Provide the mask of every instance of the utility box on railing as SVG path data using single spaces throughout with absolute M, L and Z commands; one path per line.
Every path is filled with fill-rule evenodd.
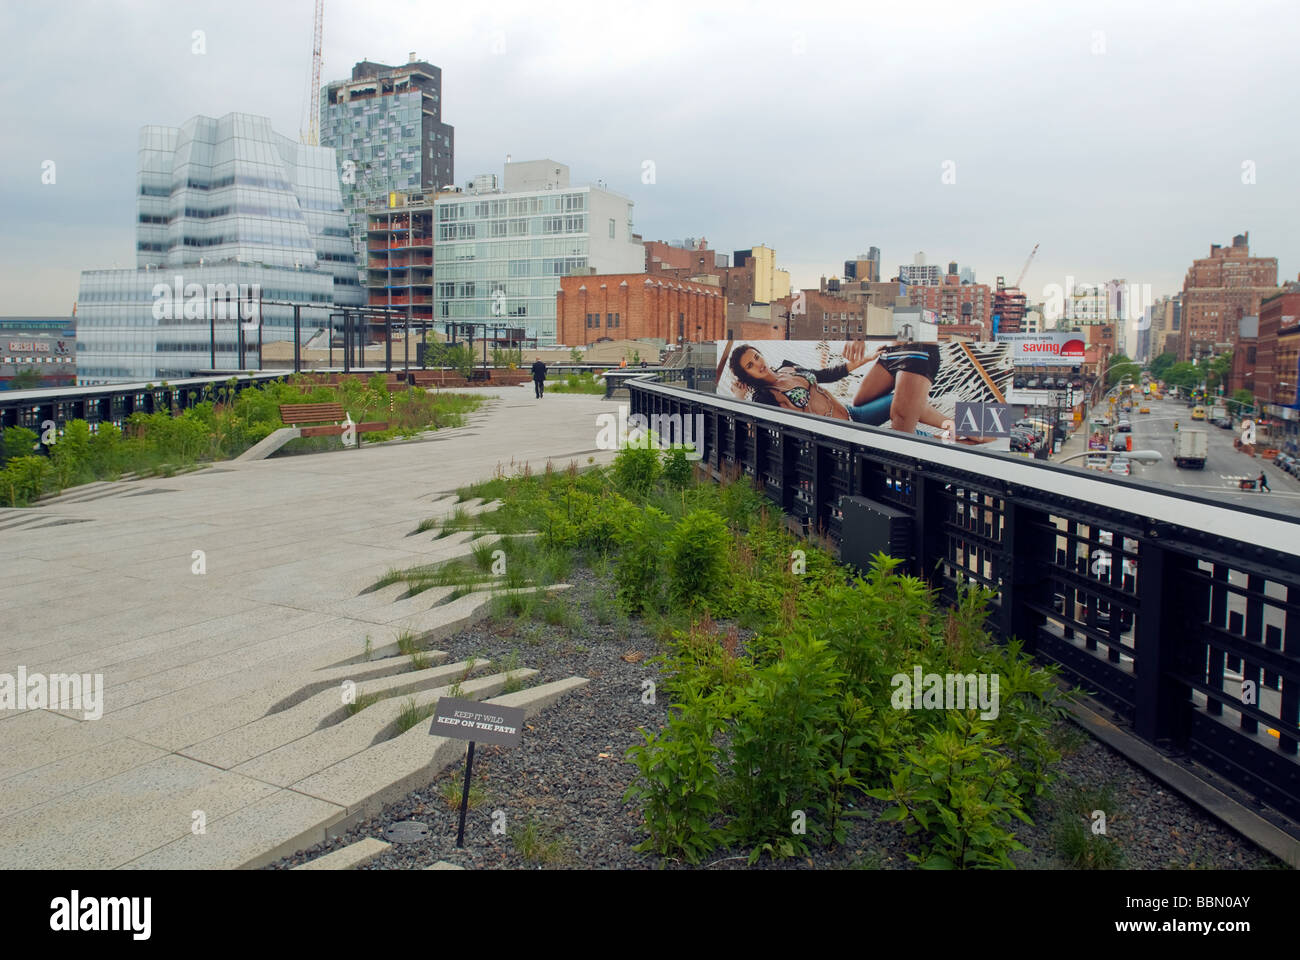
M 857 496 L 844 496 L 839 499 L 842 513 L 840 552 L 840 561 L 863 571 L 868 569 L 874 554 L 881 552 L 904 561 L 904 572 L 914 561 L 913 519 L 909 514 L 888 505 Z

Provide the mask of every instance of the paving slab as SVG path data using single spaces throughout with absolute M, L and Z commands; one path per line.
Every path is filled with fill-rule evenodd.
M 392 845 L 372 837 L 368 837 L 292 869 L 299 870 L 333 870 L 354 869 L 366 863 L 390 849 Z
M 397 722 L 404 708 L 409 704 L 422 708 L 451 693 L 451 687 L 445 685 L 431 690 L 423 690 L 410 697 L 397 697 L 371 705 L 355 715 L 264 753 L 233 768 L 237 773 L 286 787 L 399 734 Z M 534 670 L 518 670 L 508 674 L 498 674 L 461 683 L 461 698 L 480 699 L 499 694 L 512 677 L 520 682 L 530 679 L 538 673 Z M 427 728 L 429 721 L 425 720 L 417 725 Z
M 355 822 L 380 810 L 386 804 L 426 784 L 446 766 L 465 753 L 466 741 L 428 735 L 428 724 L 422 724 L 394 738 L 385 741 L 294 784 L 294 790 L 329 801 L 348 810 L 348 822 Z M 590 681 L 576 677 L 549 683 L 485 701 L 524 708 L 527 716 L 532 716 L 567 693 Z
M 511 398 L 472 417 L 471 427 L 440 431 L 410 443 L 384 443 L 360 451 L 274 457 L 177 475 L 90 485 L 33 508 L 0 514 L 0 671 L 98 673 L 104 675 L 104 715 L 93 722 L 70 710 L 0 713 L 0 867 L 245 866 L 266 861 L 275 850 L 328 833 L 349 806 L 199 762 L 178 752 L 291 708 L 341 681 L 321 671 L 355 669 L 362 685 L 383 677 L 388 664 L 370 672 L 358 661 L 394 657 L 396 634 L 408 629 L 428 644 L 485 615 L 488 596 L 479 592 L 445 603 L 447 587 L 399 600 L 401 588 L 362 593 L 389 569 L 438 562 L 470 552 L 468 533 L 437 539 L 432 532 L 411 536 L 420 520 L 491 509 L 491 503 L 456 504 L 454 490 L 528 464 L 536 473 L 596 444 L 597 415 L 615 409 L 598 398 L 557 396 L 526 404 L 520 391 L 486 391 L 484 396 Z M 402 777 L 416 771 L 402 760 L 386 779 L 383 764 L 367 768 L 375 790 L 399 790 Z M 205 811 L 207 834 L 191 834 L 191 814 Z M 344 764 L 400 742 L 399 737 L 369 746 Z M 194 575 L 191 553 L 204 549 L 207 573 Z M 346 778 L 337 763 L 312 775 Z M 419 744 L 427 767 L 432 737 Z M 363 783 L 348 798 L 360 805 Z
M 122 864 L 127 869 L 174 870 L 179 869 L 255 869 L 326 840 L 329 827 L 343 818 L 344 812 L 335 805 L 288 790 L 276 790 L 271 795 L 257 800 L 228 815 L 206 822 L 204 835 L 196 835 L 191 832 Z

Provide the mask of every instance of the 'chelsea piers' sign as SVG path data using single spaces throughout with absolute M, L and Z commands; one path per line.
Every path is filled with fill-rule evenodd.
M 507 707 L 476 701 L 445 697 L 438 699 L 435 715 L 429 731 L 430 735 L 454 738 L 504 746 L 515 746 L 519 743 L 525 719 L 525 709 Z

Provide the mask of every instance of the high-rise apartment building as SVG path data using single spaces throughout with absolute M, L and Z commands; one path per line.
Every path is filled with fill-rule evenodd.
M 1250 257 L 1247 232 L 1234 237 L 1231 247 L 1212 245 L 1209 257 L 1195 260 L 1185 276 L 1182 299 L 1182 323 L 1179 358 L 1184 361 L 1217 353 L 1220 345 L 1234 342 L 1241 317 L 1259 315 L 1261 300 L 1277 292 L 1277 258 Z
M 209 369 L 243 369 L 253 365 L 258 334 L 247 328 L 252 299 L 294 301 L 314 308 L 302 313 L 303 333 L 328 324 L 328 307 L 363 303 L 332 149 L 303 145 L 272 131 L 268 118 L 232 113 L 219 119 L 197 116 L 178 128 L 146 125 L 140 132 L 137 195 L 137 268 L 82 271 L 77 315 L 78 383 L 85 384 L 179 377 Z M 253 320 L 263 342 L 293 339 L 292 306 L 267 306 Z
M 777 269 L 775 265 L 775 252 L 762 244 L 746 250 L 734 251 L 733 260 L 734 267 L 743 268 L 753 262 L 754 280 L 754 304 L 769 304 L 790 294 L 790 277 L 788 271 Z
M 633 230 L 633 202 L 621 194 L 591 186 L 570 186 L 569 167 L 551 160 L 506 163 L 503 190 L 486 187 L 479 193 L 444 192 L 435 199 L 436 226 L 434 276 L 434 322 L 473 323 L 524 328 L 526 337 L 545 344 L 556 342 L 556 297 L 562 276 L 587 273 L 644 273 L 645 249 Z
M 880 282 L 880 248 L 872 246 L 866 254 L 859 254 L 856 259 L 844 261 L 844 279 L 848 281 Z
M 898 281 L 910 285 L 938 285 L 941 281 L 941 267 L 937 264 L 914 263 L 910 265 L 900 265 L 898 269 Z
M 388 193 L 431 193 L 454 184 L 454 127 L 442 121 L 442 77 L 440 68 L 416 58 L 413 52 L 409 62 L 398 67 L 363 60 L 355 65 L 350 79 L 328 83 L 321 97 L 320 144 L 335 148 L 340 181 L 359 265 L 365 266 L 364 244 L 367 209 L 386 204 Z

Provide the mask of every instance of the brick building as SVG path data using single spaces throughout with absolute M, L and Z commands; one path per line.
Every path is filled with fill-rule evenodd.
M 1258 352 L 1259 317 L 1255 316 L 1242 318 L 1233 349 L 1231 367 L 1224 387 L 1226 396 L 1231 397 L 1238 389 L 1246 389 L 1254 393 Z
M 871 308 L 861 303 L 855 303 L 834 295 L 810 289 L 773 302 L 773 323 L 779 326 L 781 339 L 785 339 L 786 315 L 789 311 L 789 340 L 841 340 L 864 339 L 869 336 L 893 333 L 869 330 L 867 314 Z M 802 308 L 798 302 L 802 295 Z
M 910 286 L 906 288 L 908 305 L 922 307 L 935 313 L 941 324 L 958 324 L 967 326 L 988 328 L 990 324 L 990 312 L 993 302 L 988 285 L 970 283 L 962 284 L 955 270 L 945 275 L 939 285 Z
M 660 279 L 670 279 L 675 282 L 711 282 L 707 278 L 712 278 L 722 295 L 725 306 L 726 326 L 733 330 L 748 329 L 760 321 L 755 319 L 753 305 L 763 304 L 766 315 L 773 316 L 772 310 L 766 309 L 766 293 L 760 291 L 758 273 L 762 260 L 753 256 L 736 258 L 739 265 L 731 265 L 729 256 L 708 248 L 706 239 L 696 241 L 688 239 L 683 246 L 659 241 L 645 241 L 646 273 Z M 759 337 L 747 336 L 751 340 Z
M 657 273 L 662 270 L 688 270 L 694 275 L 714 274 L 715 270 L 729 266 L 727 255 L 708 248 L 706 238 L 688 238 L 683 245 L 658 241 L 644 241 L 646 273 Z
M 1285 291 L 1264 301 L 1260 308 L 1255 379 L 1255 396 L 1261 401 L 1287 406 L 1296 405 L 1296 391 L 1300 373 L 1296 352 L 1300 342 L 1300 281 L 1288 285 Z
M 896 281 L 869 281 L 857 279 L 822 278 L 820 282 L 820 292 L 833 294 L 852 302 L 865 304 L 886 309 L 891 309 L 899 304 L 908 305 L 906 291 L 910 289 Z
M 556 299 L 557 342 L 573 346 L 592 343 L 604 337 L 615 339 L 659 339 L 671 344 L 722 339 L 726 331 L 726 310 L 722 290 L 716 285 L 660 275 L 650 276 L 642 273 L 577 275 L 562 277 Z
M 1182 300 L 1182 323 L 1179 359 L 1185 361 L 1206 353 L 1206 345 L 1229 344 L 1235 340 L 1240 320 L 1246 316 L 1258 315 L 1262 299 L 1277 292 L 1277 258 L 1250 257 L 1247 232 L 1234 237 L 1231 247 L 1212 245 L 1209 257 L 1194 260 L 1185 278 Z

